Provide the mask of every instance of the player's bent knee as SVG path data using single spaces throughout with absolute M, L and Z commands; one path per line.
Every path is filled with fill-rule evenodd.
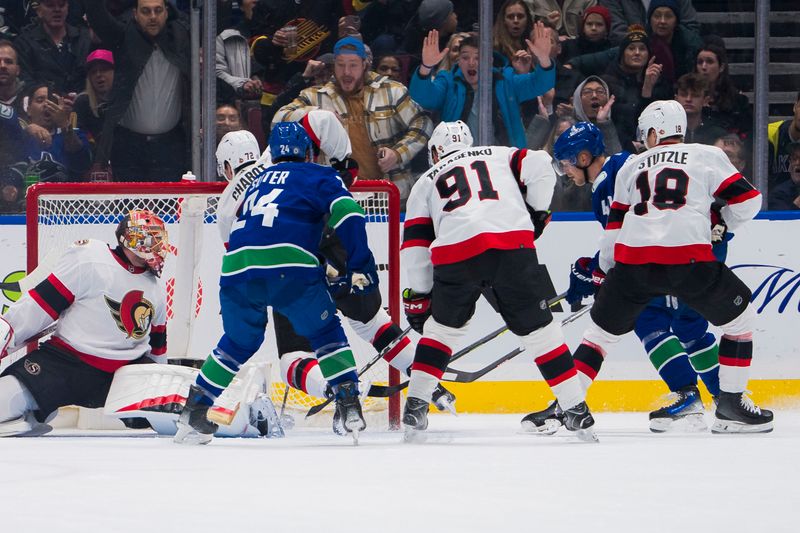
M 605 330 L 595 323 L 592 319 L 584 334 L 584 340 L 603 347 L 608 345 L 617 343 L 622 337 L 622 335 L 616 335 Z
M 755 326 L 756 317 L 756 313 L 751 304 L 748 304 L 744 311 L 737 317 L 731 321 L 725 324 L 719 325 L 724 334 L 734 336 L 739 336 L 752 333 Z
M 552 321 L 548 324 L 539 328 L 534 331 L 523 336 L 521 338 L 526 349 L 537 356 L 551 351 L 566 343 L 561 326 L 556 321 Z
M 431 315 L 425 323 L 423 331 L 423 336 L 437 341 L 447 346 L 453 346 L 466 334 L 468 322 L 460 327 L 453 327 L 441 324 Z

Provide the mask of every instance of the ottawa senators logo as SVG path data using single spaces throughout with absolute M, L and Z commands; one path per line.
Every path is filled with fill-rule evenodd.
M 141 290 L 134 290 L 125 294 L 121 302 L 117 302 L 106 296 L 105 301 L 109 308 L 112 316 L 121 332 L 128 334 L 128 338 L 132 338 L 137 340 L 143 338 L 149 331 L 151 323 L 153 318 L 154 310 L 152 303 L 145 299 Z

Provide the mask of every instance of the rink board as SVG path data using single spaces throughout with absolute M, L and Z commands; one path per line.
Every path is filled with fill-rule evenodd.
M 784 405 L 800 404 L 800 348 L 797 341 L 800 322 L 800 252 L 793 244 L 800 233 L 800 214 L 765 214 L 739 231 L 729 247 L 728 263 L 753 291 L 753 302 L 758 313 L 751 386 L 757 399 L 764 403 Z M 638 340 L 630 333 L 609 354 L 599 380 L 589 393 L 593 404 L 609 410 L 649 410 L 663 389 Z M 471 412 L 523 412 L 551 397 L 530 356 L 524 352 L 474 384 L 452 386 L 458 396 L 459 410 Z M 572 217 L 579 220 L 557 220 L 551 223 L 537 245 L 540 261 L 546 264 L 557 291 L 565 290 L 568 285 L 569 267 L 576 257 L 594 254 L 601 229 L 597 223 L 580 214 Z M 216 343 L 221 333 L 217 287 L 219 259 L 201 265 L 204 294 L 203 303 L 191 340 L 190 355 L 203 358 Z M 23 216 L 0 217 L 0 245 L 4 251 L 0 260 L 0 281 L 17 280 L 25 268 L 25 229 Z M 461 360 L 457 365 L 460 369 L 473 370 L 514 349 L 518 344 L 512 334 L 505 334 Z M 500 319 L 482 299 L 464 341 L 465 345 L 502 325 Z M 569 346 L 573 348 L 579 343 L 588 318 L 584 317 L 566 327 L 565 332 Z M 4 308 L 18 298 L 18 294 L 2 291 L 0 303 Z M 215 228 L 207 225 L 205 242 L 215 243 L 220 240 Z M 270 334 L 261 352 L 263 357 L 274 353 L 274 339 Z M 568 309 L 554 313 L 558 321 L 569 315 Z M 401 275 L 401 287 L 406 286 Z

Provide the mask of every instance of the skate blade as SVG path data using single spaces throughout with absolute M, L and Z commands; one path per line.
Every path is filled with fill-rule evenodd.
M 698 413 L 689 415 L 677 419 L 665 418 L 659 418 L 650 420 L 650 430 L 655 433 L 676 432 L 696 433 L 708 431 L 708 426 L 705 421 L 703 414 Z
M 353 441 L 353 445 L 355 446 L 359 446 L 359 438 L 360 430 L 356 429 L 351 432 L 351 434 Z
M 295 421 L 294 417 L 288 414 L 282 414 L 279 418 L 281 427 L 285 430 L 292 430 L 295 426 Z
M 412 444 L 420 444 L 424 443 L 427 439 L 427 433 L 423 430 L 419 430 L 406 426 L 404 432 L 403 439 L 405 443 Z
M 172 441 L 177 444 L 190 445 L 204 445 L 209 443 L 213 439 L 213 435 L 201 434 L 189 426 L 178 423 L 178 429 Z
M 573 432 L 576 437 L 583 442 L 592 443 L 599 443 L 599 439 L 595 433 L 593 428 L 589 428 L 585 429 L 580 429 Z
M 774 430 L 773 421 L 762 424 L 757 424 L 753 425 L 740 422 L 719 419 L 715 417 L 715 421 L 710 431 L 714 434 L 740 434 L 763 433 L 767 433 Z
M 557 420 L 549 419 L 545 421 L 543 426 L 536 426 L 533 422 L 527 421 L 521 421 L 522 431 L 526 433 L 536 434 L 546 436 L 554 435 L 563 425 Z

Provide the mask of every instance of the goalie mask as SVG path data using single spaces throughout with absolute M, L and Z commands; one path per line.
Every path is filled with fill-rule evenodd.
M 168 236 L 164 222 L 150 210 L 132 210 L 122 220 L 117 227 L 116 234 L 119 244 L 132 252 L 138 257 L 144 260 L 148 267 L 156 276 L 160 276 L 169 247 Z
M 653 102 L 646 107 L 639 117 L 638 122 L 638 138 L 648 149 L 659 144 L 664 138 L 676 136 L 684 136 L 686 131 L 687 123 L 687 118 L 685 110 L 681 104 L 673 100 L 663 100 Z M 652 128 L 655 132 L 656 138 L 655 144 L 652 146 L 647 145 L 647 136 Z
M 430 166 L 435 164 L 433 159 L 434 153 L 437 157 L 437 163 L 450 154 L 467 149 L 473 145 L 473 137 L 467 124 L 460 120 L 453 122 L 441 122 L 434 130 L 428 143 L 429 154 L 428 156 Z
M 226 161 L 230 167 L 234 175 L 242 166 L 253 163 L 258 160 L 260 153 L 258 142 L 252 133 L 246 130 L 239 130 L 226 133 L 219 142 L 216 152 L 217 166 L 218 175 L 229 180 L 224 171 Z

